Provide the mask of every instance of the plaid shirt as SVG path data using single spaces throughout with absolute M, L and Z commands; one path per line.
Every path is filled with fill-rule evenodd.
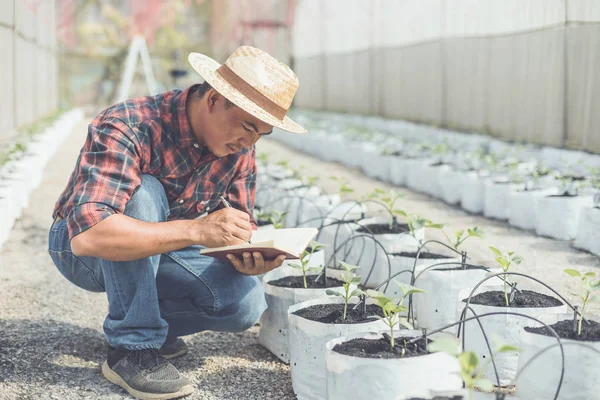
M 252 214 L 254 205 L 256 168 L 254 147 L 219 159 L 197 143 L 187 117 L 186 108 L 187 98 L 193 86 L 184 91 L 176 90 L 149 97 L 138 98 L 114 105 L 99 114 L 88 127 L 88 135 L 68 184 L 55 206 L 53 217 L 60 216 L 66 220 L 70 239 L 115 213 L 123 213 L 127 203 L 141 183 L 142 174 L 148 174 L 158 179 L 164 187 L 170 206 L 169 220 L 192 219 L 219 207 L 219 196 L 224 195 L 233 207 L 249 213 L 255 226 Z

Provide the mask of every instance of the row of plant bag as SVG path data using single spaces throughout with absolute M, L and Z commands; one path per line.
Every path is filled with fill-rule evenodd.
M 41 183 L 44 167 L 63 141 L 72 131 L 73 126 L 83 118 L 83 110 L 75 109 L 56 116 L 46 123 L 33 124 L 27 132 L 20 136 L 19 141 L 12 146 L 9 151 L 3 154 L 3 158 L 0 164 L 0 250 L 8 237 L 16 220 L 21 216 L 22 210 L 28 206 L 30 193 Z
M 559 295 L 547 306 L 523 307 L 522 302 L 533 295 L 528 291 L 519 290 L 512 284 L 514 292 L 502 291 L 502 287 L 486 286 L 481 282 L 473 289 L 462 290 L 457 296 L 456 309 L 461 318 L 455 322 L 427 331 L 399 331 L 398 323 L 407 327 L 405 302 L 408 296 L 426 297 L 432 294 L 400 283 L 401 298 L 396 301 L 379 292 L 371 292 L 364 304 L 356 308 L 357 297 L 364 294 L 355 287 L 363 280 L 353 274 L 356 268 L 343 264 L 347 271 L 332 273 L 329 279 L 341 278 L 341 287 L 332 282 L 329 291 L 296 290 L 298 303 L 287 307 L 288 325 L 284 327 L 288 341 L 293 387 L 299 399 L 321 399 L 364 398 L 369 394 L 385 400 L 458 390 L 461 384 L 456 378 L 458 372 L 469 388 L 492 389 L 492 383 L 508 384 L 517 381 L 517 392 L 522 399 L 553 398 L 569 399 L 592 398 L 599 388 L 592 377 L 600 370 L 600 361 L 596 354 L 600 348 L 599 323 L 578 318 L 573 325 L 573 314 L 564 315 L 566 301 Z M 462 333 L 464 352 L 459 345 L 452 351 L 441 345 L 449 354 L 433 354 L 437 344 L 428 349 L 429 341 L 451 336 L 460 320 L 466 321 Z M 265 289 L 270 308 L 278 289 L 272 284 L 285 272 L 276 269 L 265 277 Z M 590 291 L 597 290 L 598 284 L 594 275 L 579 276 L 583 284 L 583 306 L 587 305 Z M 478 304 L 477 296 L 487 294 L 500 299 L 497 305 Z M 561 321 L 546 332 L 540 330 L 541 322 L 549 323 Z M 263 327 L 269 323 L 266 314 L 261 321 L 261 339 L 264 345 Z M 479 321 L 464 311 L 468 305 Z M 583 329 L 583 336 L 576 332 L 577 320 Z M 502 337 L 500 346 L 489 338 Z M 323 296 L 324 292 L 331 294 L 336 290 L 337 296 Z M 545 301 L 551 297 L 538 293 Z M 513 304 L 505 307 L 504 298 Z M 555 340 L 556 332 L 561 335 L 561 340 Z M 569 270 L 569 275 L 576 275 L 575 271 Z M 496 357 L 491 364 L 492 353 Z
M 312 114 L 303 115 L 306 124 L 312 129 L 310 135 L 299 137 L 281 135 L 277 138 L 298 149 L 324 160 L 341 162 L 349 167 L 360 168 L 371 177 L 428 194 L 472 213 L 482 213 L 488 217 L 507 221 L 511 225 L 524 229 L 534 229 L 539 235 L 565 240 L 575 240 L 574 246 L 600 255 L 600 197 L 597 192 L 600 185 L 600 156 L 579 152 L 527 145 L 514 145 L 480 136 L 461 134 L 400 121 L 388 121 L 377 119 Z

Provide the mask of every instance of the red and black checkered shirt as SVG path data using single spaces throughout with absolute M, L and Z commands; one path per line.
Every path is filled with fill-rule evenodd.
M 256 176 L 255 149 L 246 149 L 238 153 L 218 158 L 196 142 L 186 114 L 187 96 L 194 90 L 194 86 L 184 91 L 176 90 L 150 97 L 141 97 L 111 106 L 96 117 L 88 127 L 88 135 L 68 184 L 55 206 L 53 217 L 60 216 L 66 220 L 70 239 L 113 214 L 123 212 L 128 201 L 141 183 L 142 173 L 154 176 L 162 183 L 171 208 L 168 220 L 191 219 L 218 208 L 220 195 L 224 195 L 234 208 L 250 213 L 251 218 L 254 205 Z

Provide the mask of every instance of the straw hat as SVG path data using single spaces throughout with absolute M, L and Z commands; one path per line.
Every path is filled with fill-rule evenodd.
M 298 78 L 289 67 L 263 51 L 249 46 L 242 46 L 235 50 L 222 65 L 207 56 L 197 53 L 190 53 L 188 59 L 193 68 L 219 93 L 245 111 L 268 124 L 292 133 L 307 133 L 305 129 L 286 116 L 288 109 L 299 86 Z

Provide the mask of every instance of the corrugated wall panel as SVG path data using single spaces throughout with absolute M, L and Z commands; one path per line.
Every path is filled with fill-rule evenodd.
M 14 110 L 13 95 L 14 91 L 13 46 L 13 32 L 11 29 L 0 27 L 0 47 L 4 53 L 3 60 L 0 64 L 0 91 L 3 95 L 4 99 L 0 108 L 0 143 L 6 137 L 13 128 L 15 124 L 14 117 Z
M 443 103 L 442 86 L 442 71 L 441 64 L 442 60 L 441 41 L 399 48 L 380 49 L 380 63 L 379 68 L 382 85 L 380 89 L 381 98 L 379 106 L 382 115 L 388 117 L 401 118 L 428 123 L 439 123 L 442 119 L 442 107 Z
M 35 97 L 33 81 L 35 77 L 34 72 L 34 52 L 35 48 L 33 44 L 25 40 L 18 35 L 16 38 L 16 67 L 15 76 L 16 94 L 15 98 L 16 116 L 16 125 L 19 126 L 32 122 L 34 119 L 35 105 L 34 101 Z
M 582 25 L 568 27 L 568 76 L 567 90 L 568 106 L 568 122 L 567 145 L 574 148 L 600 153 L 600 43 L 600 25 Z
M 471 130 L 482 130 L 486 127 L 487 119 L 488 76 L 490 56 L 490 44 L 488 38 L 471 38 L 467 39 L 448 39 L 443 46 L 445 98 L 445 124 L 450 127 Z
M 2 0 L 0 3 L 0 22 L 9 25 L 14 25 L 14 0 Z
M 600 22 L 600 1 L 596 0 L 567 0 L 567 16 L 569 21 L 594 22 Z
M 325 90 L 324 69 L 325 65 L 323 55 L 316 55 L 315 56 L 298 58 L 294 60 L 294 70 L 298 77 L 300 84 L 298 91 L 294 99 L 294 105 L 298 107 L 302 107 L 314 109 L 322 109 L 326 108 L 324 96 Z
M 563 28 L 491 38 L 488 104 L 488 126 L 493 133 L 505 139 L 530 140 L 558 146 L 562 145 L 564 109 L 564 45 Z

